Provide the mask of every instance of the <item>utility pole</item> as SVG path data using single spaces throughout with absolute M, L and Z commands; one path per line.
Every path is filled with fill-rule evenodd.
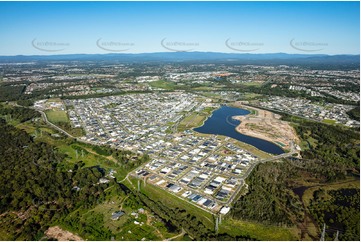
M 325 233 L 326 225 L 324 222 L 323 231 L 322 232 L 320 241 L 325 241 Z
M 146 178 L 144 176 L 144 187 L 146 187 Z
M 76 150 L 75 149 L 76 153 L 76 159 L 78 159 L 78 151 Z
M 82 156 L 83 158 L 84 156 L 84 150 L 81 150 Z
M 221 212 L 219 215 L 219 223 L 220 225 L 222 220 L 221 216 Z
M 138 180 L 138 192 L 140 192 L 140 180 Z

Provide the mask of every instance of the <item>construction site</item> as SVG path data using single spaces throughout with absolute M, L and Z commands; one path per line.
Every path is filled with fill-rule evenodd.
M 243 109 L 252 110 L 251 114 L 243 116 L 238 116 L 232 117 L 241 122 L 235 129 L 240 133 L 269 141 L 279 145 L 282 149 L 287 150 L 291 149 L 291 144 L 299 144 L 299 140 L 294 129 L 288 122 L 280 120 L 281 116 L 272 112 L 248 106 L 241 102 L 236 102 L 235 106 Z

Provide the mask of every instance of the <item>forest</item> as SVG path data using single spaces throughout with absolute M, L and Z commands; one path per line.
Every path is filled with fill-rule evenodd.
M 331 239 L 335 238 L 337 231 L 339 231 L 338 239 L 346 241 L 358 240 L 360 232 L 360 189 L 344 189 L 328 191 L 323 189 L 319 189 L 313 193 L 313 199 L 310 206 L 310 210 L 312 215 L 319 224 L 323 224 L 324 223 L 328 225 L 326 230 L 327 238 Z
M 360 159 L 360 133 L 356 130 L 340 125 L 329 125 L 321 123 L 303 120 L 303 119 L 293 117 L 289 115 L 284 115 L 282 119 L 284 120 L 293 122 L 298 136 L 307 143 L 308 148 L 303 150 L 301 153 L 303 160 L 307 160 L 314 163 L 318 163 L 318 166 L 315 165 L 312 169 L 317 169 L 322 175 L 326 177 L 328 181 L 333 181 L 339 179 L 344 179 L 348 173 L 354 173 L 359 175 Z
M 1 84 L 0 87 L 0 102 L 9 101 L 14 101 L 20 99 L 26 87 L 26 85 L 15 85 L 5 84 Z
M 14 119 L 19 121 L 20 122 L 24 122 L 34 118 L 40 117 L 41 116 L 40 113 L 32 109 L 14 106 L 14 107 L 5 106 L 0 103 L 0 116 L 8 116 L 9 119 Z
M 0 205 L 1 221 L 0 230 L 8 234 L 8 240 L 31 240 L 38 239 L 50 223 L 69 213 L 73 209 L 84 206 L 86 207 L 94 204 L 98 201 L 104 199 L 104 195 L 103 191 L 109 184 L 101 184 L 94 186 L 103 175 L 97 167 L 83 168 L 84 163 L 71 165 L 62 163 L 64 155 L 59 153 L 55 148 L 45 143 L 35 142 L 25 131 L 19 130 L 12 126 L 6 124 L 5 120 L 0 119 L 0 138 L 2 141 L 0 148 L 0 177 L 2 186 L 0 188 Z M 79 186 L 80 190 L 74 189 Z

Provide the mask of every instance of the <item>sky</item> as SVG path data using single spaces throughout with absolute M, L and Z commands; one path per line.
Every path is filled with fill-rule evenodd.
M 267 53 L 328 54 L 360 54 L 360 2 L 0 2 L 0 55 L 34 55 L 67 54 L 138 53 L 184 51 L 203 51 L 233 53 Z

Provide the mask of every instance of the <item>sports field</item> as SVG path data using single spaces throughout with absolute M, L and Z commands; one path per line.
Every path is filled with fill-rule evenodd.
M 66 112 L 61 110 L 50 110 L 45 112 L 49 121 L 53 123 L 69 123 L 69 119 Z

